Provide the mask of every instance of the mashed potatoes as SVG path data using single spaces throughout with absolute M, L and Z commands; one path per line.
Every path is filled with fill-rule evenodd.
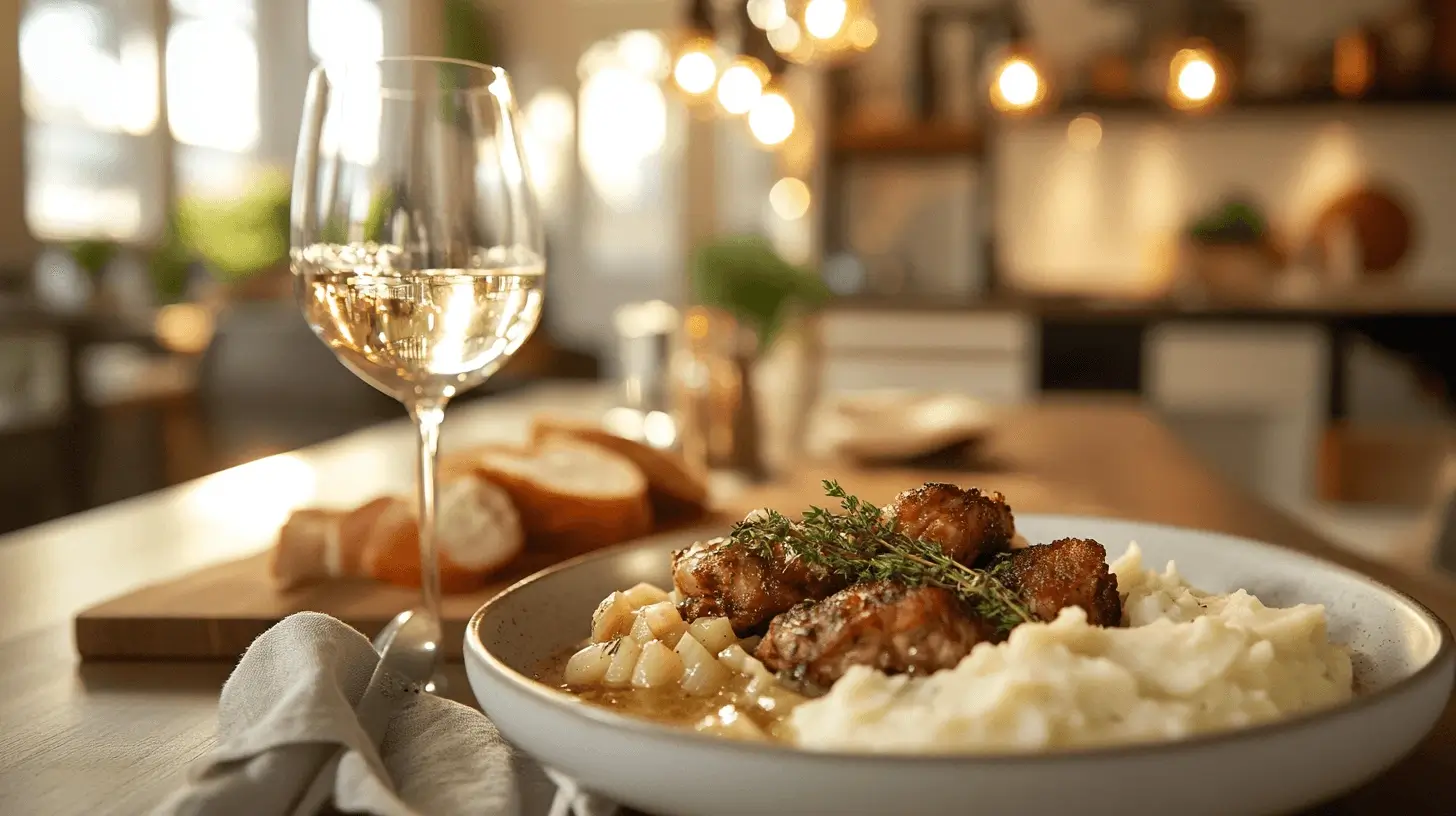
M 1345 701 L 1352 696 L 1352 669 L 1348 651 L 1327 641 L 1324 606 L 1307 604 L 1284 609 L 1269 608 L 1243 590 L 1227 595 L 1208 595 L 1186 584 L 1171 562 L 1163 573 L 1144 569 L 1136 543 L 1113 566 L 1124 601 L 1125 629 L 1091 627 L 1080 608 L 1065 608 L 1054 622 L 1020 625 L 1003 644 L 980 644 L 956 668 L 921 678 L 887 675 L 865 667 L 854 667 L 824 696 L 792 711 L 791 732 L 799 746 L 818 749 L 914 752 L 1015 751 L 1176 739 L 1198 733 L 1246 726 Z

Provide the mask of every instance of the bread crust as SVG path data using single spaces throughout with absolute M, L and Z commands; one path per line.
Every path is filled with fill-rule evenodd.
M 530 547 L 553 547 L 565 555 L 578 554 L 647 535 L 653 528 L 653 514 L 648 498 L 647 479 L 632 461 L 604 447 L 564 437 L 549 436 L 530 448 L 480 447 L 462 455 L 478 475 L 505 490 L 519 514 Z M 590 490 L 573 489 L 556 476 L 563 468 L 584 473 L 594 468 L 602 473 L 604 482 Z M 553 457 L 551 465 L 545 464 L 542 457 Z
M 538 417 L 533 420 L 531 431 L 532 445 L 540 444 L 554 436 L 562 436 L 601 446 L 631 461 L 646 476 L 649 491 L 655 501 L 669 506 L 682 505 L 702 511 L 708 504 L 708 490 L 706 480 L 703 475 L 694 471 L 679 455 L 613 434 L 601 427 L 557 418 Z

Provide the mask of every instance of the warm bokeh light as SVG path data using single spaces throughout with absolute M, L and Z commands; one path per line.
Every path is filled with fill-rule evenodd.
M 1169 101 L 1177 108 L 1192 109 L 1204 106 L 1213 100 L 1218 89 L 1219 78 L 1215 60 L 1209 52 L 1200 48 L 1186 48 L 1177 52 L 1171 61 L 1169 69 L 1170 82 L 1168 92 Z
M 158 342 L 170 351 L 182 354 L 200 354 L 206 350 L 213 336 L 215 323 L 213 313 L 205 306 L 189 303 L 178 303 L 162 307 L 156 315 L 154 331 Z
M 1073 119 L 1068 125 L 1067 134 L 1067 140 L 1070 147 L 1075 150 L 1085 152 L 1096 149 L 1102 140 L 1102 126 L 1099 117 L 1093 114 L 1082 114 Z
M 797 220 L 807 214 L 811 201 L 811 193 L 807 184 L 800 179 L 792 177 L 784 177 L 774 184 L 769 193 L 769 202 L 776 215 L 787 221 Z
M 754 137 L 764 146 L 773 146 L 783 143 L 793 132 L 795 125 L 795 114 L 792 106 L 779 90 L 769 90 L 762 94 L 749 112 L 748 117 L 749 128 Z
M 794 51 L 801 44 L 802 36 L 801 29 L 793 19 L 787 19 L 779 26 L 768 30 L 767 37 L 772 47 L 780 53 L 787 54 Z
M 675 84 L 684 92 L 696 96 L 704 95 L 712 89 L 717 79 L 717 64 L 710 52 L 708 44 L 695 42 L 683 51 L 675 62 L 672 73 Z
M 671 415 L 663 411 L 655 410 L 647 412 L 643 418 L 642 427 L 642 438 L 649 446 L 661 449 L 670 449 L 677 440 L 677 425 Z
M 525 155 L 532 179 L 545 204 L 550 208 L 557 205 L 561 182 L 574 143 L 576 110 L 571 95 L 560 87 L 543 88 L 523 107 Z
M 994 106 L 1001 111 L 1023 111 L 1034 107 L 1045 96 L 1045 85 L 1035 66 L 1029 60 L 1019 57 L 1014 57 L 1007 60 L 998 71 L 992 87 L 991 99 Z
M 848 10 L 847 0 L 809 0 L 803 15 L 804 26 L 810 36 L 822 40 L 829 40 L 838 36 L 844 26 Z
M 770 31 L 784 24 L 789 18 L 785 0 L 748 0 L 747 7 L 747 13 L 752 24 L 764 31 Z
M 732 115 L 747 113 L 753 106 L 763 92 L 768 74 L 767 68 L 757 59 L 740 56 L 726 69 L 718 80 L 717 91 L 718 102 L 725 112 Z
M 1210 63 L 1198 59 L 1186 65 L 1180 70 L 1177 81 L 1179 92 L 1186 97 L 1193 100 L 1203 100 L 1211 96 L 1216 84 L 1216 71 Z
M 668 105 L 659 81 L 619 65 L 602 68 L 586 78 L 579 91 L 577 148 L 583 172 L 600 199 L 615 209 L 625 210 L 636 205 L 646 193 L 642 164 L 658 155 L 665 145 L 668 132 Z
M 879 32 L 876 23 L 868 17 L 863 17 L 854 21 L 849 28 L 849 42 L 855 48 L 861 50 L 867 50 L 877 41 Z

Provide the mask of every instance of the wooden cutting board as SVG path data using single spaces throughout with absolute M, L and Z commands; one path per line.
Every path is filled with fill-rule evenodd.
M 236 660 L 256 637 L 282 618 L 299 611 L 323 611 L 372 636 L 399 612 L 418 604 L 418 591 L 368 580 L 337 581 L 280 593 L 269 577 L 267 553 L 260 554 L 207 568 L 136 591 L 85 610 L 75 618 L 75 641 L 82 659 L 91 660 Z M 465 627 L 474 612 L 497 593 L 531 574 L 564 560 L 556 553 L 528 550 L 490 585 L 474 593 L 445 596 L 442 606 L 446 659 L 460 660 Z M 690 541 L 724 532 L 727 522 L 708 520 L 689 527 L 655 534 L 652 539 Z

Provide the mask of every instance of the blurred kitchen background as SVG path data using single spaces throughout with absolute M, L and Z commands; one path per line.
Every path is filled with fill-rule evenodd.
M 549 221 L 547 322 L 527 348 L 473 400 L 549 378 L 600 378 L 618 388 L 617 427 L 668 444 L 679 441 L 684 404 L 703 398 L 698 420 L 739 439 L 721 445 L 711 430 L 696 455 L 753 469 L 802 435 L 811 407 L 837 395 L 881 389 L 963 393 L 1006 408 L 1071 392 L 1141 399 L 1228 477 L 1350 546 L 1379 557 L 1432 535 L 1450 447 L 1456 304 L 1456 0 L 58 0 L 0 0 L 0 532 L 116 501 L 404 414 L 340 366 L 301 321 L 287 268 L 289 179 L 307 73 L 315 63 L 405 54 L 444 55 L 498 64 L 512 71 L 528 130 L 527 157 Z M 712 391 L 727 382 L 757 421 L 714 408 Z

